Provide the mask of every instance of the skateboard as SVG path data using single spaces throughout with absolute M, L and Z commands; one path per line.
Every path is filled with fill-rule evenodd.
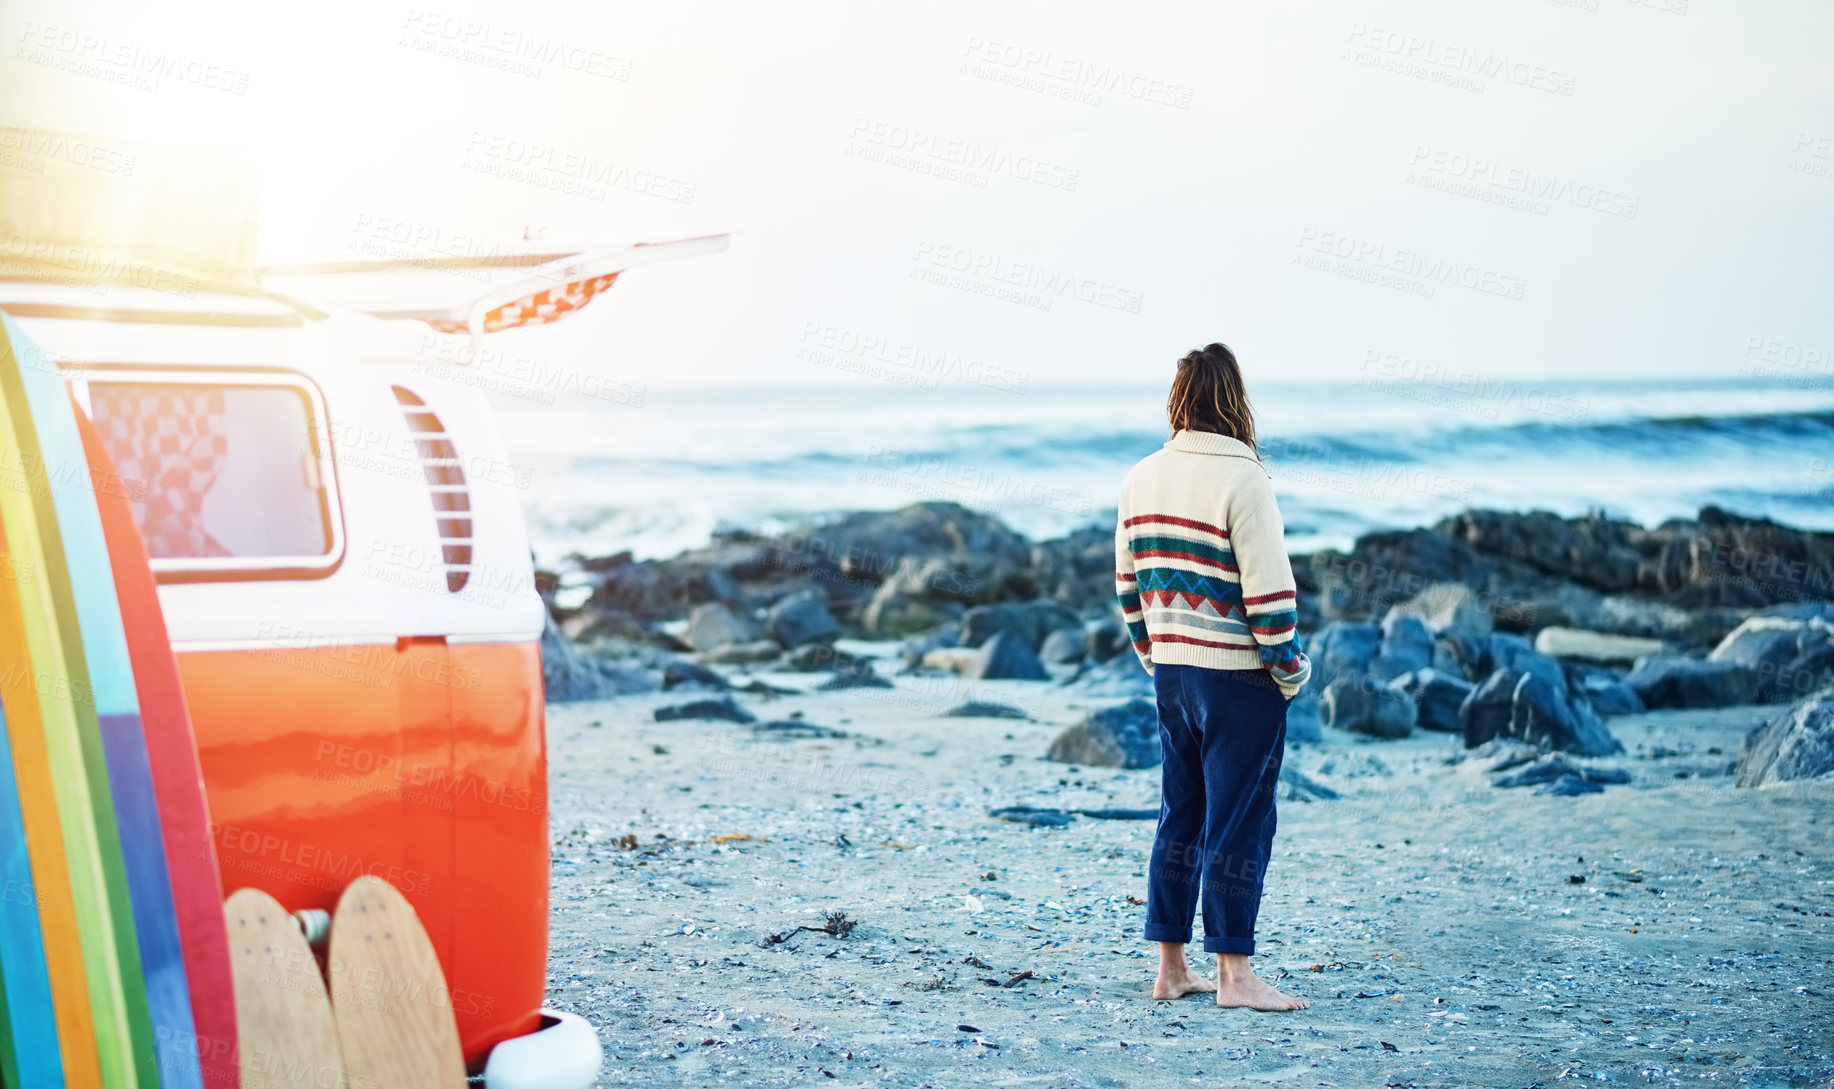
M 465 1089 L 466 1073 L 454 1014 L 439 961 L 413 909 L 399 891 L 382 879 L 366 875 L 349 884 L 340 898 L 330 931 L 332 998 L 346 1070 L 353 1083 L 398 1089 Z
M 346 1081 L 332 1009 L 318 964 L 297 923 L 278 902 L 262 891 L 244 888 L 231 895 L 223 906 L 233 983 L 241 1077 L 243 1089 L 313 1089 L 359 1083 Z

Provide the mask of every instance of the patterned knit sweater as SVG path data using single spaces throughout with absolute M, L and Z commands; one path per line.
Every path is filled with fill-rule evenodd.
M 1291 697 L 1309 680 L 1310 664 L 1297 637 L 1295 585 L 1284 543 L 1284 526 L 1268 476 L 1251 449 L 1238 440 L 1210 432 L 1181 430 L 1160 450 L 1143 459 L 1128 474 L 1121 486 L 1116 541 L 1116 591 L 1134 648 L 1149 673 L 1157 662 L 1221 669 L 1266 668 L 1285 696 Z

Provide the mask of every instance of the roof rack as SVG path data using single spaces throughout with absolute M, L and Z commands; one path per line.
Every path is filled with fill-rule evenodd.
M 499 330 L 555 321 L 586 305 L 627 269 L 660 261 L 718 252 L 729 248 L 730 234 L 715 234 L 655 243 L 585 244 L 563 248 L 545 247 L 540 252 L 502 253 L 475 256 L 384 259 L 263 266 L 256 271 L 264 280 L 391 273 L 483 269 L 526 269 L 528 274 L 484 291 L 461 304 L 443 307 L 390 307 L 357 305 L 350 308 L 386 320 L 418 320 L 444 332 L 469 333 L 474 337 Z
M 0 285 L 17 285 L 11 292 L 0 286 L 0 310 L 16 318 L 41 318 L 145 324 L 263 327 L 295 326 L 327 317 L 323 311 L 291 297 L 234 281 L 204 281 L 189 276 L 183 293 L 150 287 L 111 275 L 82 275 L 54 262 L 34 262 L 15 259 L 0 262 Z M 81 297 L 96 288 L 98 296 L 123 287 L 130 298 L 88 302 Z M 139 270 L 179 274 L 140 264 Z M 235 302 L 273 304 L 265 309 L 255 305 L 236 306 Z

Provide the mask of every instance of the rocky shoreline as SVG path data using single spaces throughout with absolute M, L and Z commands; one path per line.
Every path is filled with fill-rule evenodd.
M 1031 543 L 983 514 L 935 503 L 770 537 L 732 536 L 666 561 L 580 560 L 583 596 L 543 576 L 555 620 L 544 641 L 554 827 L 549 1005 L 586 1016 L 608 1044 L 600 1085 L 1033 1084 L 1106 1089 L 1148 1081 L 1347 1085 L 1526 1085 L 1576 1078 L 1680 1084 L 1823 1084 L 1832 1069 L 1826 1043 L 1831 788 L 1834 784 L 1833 602 L 1826 600 L 1834 537 L 1712 513 L 1649 530 L 1617 523 L 1476 511 L 1423 530 L 1366 537 L 1346 552 L 1298 556 L 1303 640 L 1319 676 L 1290 710 L 1276 853 L 1258 933 L 1257 970 L 1314 1006 L 1281 1018 L 1149 999 L 1152 960 L 1138 934 L 1162 761 L 1150 682 L 1122 635 L 1111 593 L 1111 530 Z
M 1834 536 L 1708 509 L 1650 528 L 1599 516 L 1564 518 L 1545 512 L 1468 511 L 1425 528 L 1365 535 L 1349 550 L 1295 555 L 1302 642 L 1315 662 L 1315 677 L 1290 714 L 1289 739 L 1316 742 L 1323 728 L 1394 739 L 1422 730 L 1461 735 L 1466 747 L 1515 743 L 1580 759 L 1621 753 L 1608 718 L 1652 709 L 1791 704 L 1739 773 L 1741 783 L 1817 777 L 1834 768 Z M 571 609 L 558 604 L 559 575 L 539 577 L 553 620 L 544 655 L 551 702 L 675 689 L 720 691 L 759 671 L 827 672 L 831 688 L 889 684 L 884 665 L 836 646 L 846 640 L 899 641 L 894 674 L 968 681 L 1028 680 L 1118 700 L 1151 696 L 1150 682 L 1128 647 L 1112 596 L 1112 530 L 1100 524 L 1054 540 L 1033 542 L 987 514 L 949 503 L 924 503 L 889 512 L 856 512 L 774 537 L 732 532 L 671 560 L 577 557 L 568 579 L 585 600 Z M 1580 793 L 1602 788 L 1571 764 L 1537 781 L 1548 792 Z M 1075 749 L 1127 752 L 1145 741 L 1116 734 Z

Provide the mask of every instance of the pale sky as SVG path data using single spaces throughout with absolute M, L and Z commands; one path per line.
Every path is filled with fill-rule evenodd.
M 262 260 L 345 259 L 385 225 L 460 244 L 515 240 L 531 224 L 556 237 L 664 238 L 732 230 L 729 252 L 635 271 L 584 313 L 553 327 L 503 335 L 509 347 L 648 386 L 858 384 L 809 349 L 872 342 L 884 352 L 951 353 L 1048 382 L 1160 381 L 1185 349 L 1226 339 L 1256 378 L 1356 380 L 1372 359 L 1407 360 L 1455 373 L 1531 378 L 1740 374 L 1756 342 L 1787 352 L 1834 352 L 1834 6 L 1812 0 L 1441 0 L 1083 3 L 941 2 L 903 6 L 832 2 L 629 4 L 336 2 L 294 6 L 0 1 L 0 123 L 138 139 L 233 142 L 257 156 L 264 180 Z

